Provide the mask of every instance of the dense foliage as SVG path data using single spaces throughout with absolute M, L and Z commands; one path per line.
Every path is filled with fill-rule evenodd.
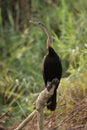
M 47 53 L 46 42 L 47 37 L 45 35 L 39 28 L 32 25 L 27 25 L 25 19 L 21 20 L 23 24 L 23 28 L 18 30 L 15 29 L 16 24 L 17 24 L 17 27 L 20 26 L 20 23 L 16 23 L 11 11 L 13 11 L 9 7 L 11 1 L 9 0 L 9 3 L 4 6 L 7 6 L 7 14 L 8 20 L 3 17 L 2 13 L 2 9 L 0 6 L 0 114 L 3 111 L 7 111 L 11 107 L 11 116 L 15 117 L 16 116 L 29 114 L 33 109 L 35 100 L 39 92 L 44 88 L 44 84 L 42 74 L 42 61 L 45 54 Z M 53 47 L 60 56 L 62 60 L 63 69 L 63 73 L 61 83 L 59 89 L 58 98 L 63 101 L 59 104 L 63 104 L 66 102 L 66 107 L 71 107 L 75 103 L 84 98 L 86 98 L 87 94 L 87 37 L 87 27 L 86 29 L 87 23 L 87 0 L 60 0 L 59 1 L 55 0 L 51 0 L 47 1 L 43 0 L 42 1 L 38 0 L 39 1 L 32 0 L 31 4 L 30 19 L 36 22 L 40 21 L 45 23 L 53 36 Z M 14 14 L 18 15 L 19 8 L 14 1 L 14 5 L 16 13 Z M 3 25 L 3 19 L 5 21 Z M 7 24 L 6 22 L 5 20 L 7 20 Z

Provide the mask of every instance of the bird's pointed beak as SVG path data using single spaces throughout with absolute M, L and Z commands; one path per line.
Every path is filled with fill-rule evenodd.
M 28 22 L 32 25 L 37 25 L 37 22 L 35 22 L 31 20 Z
M 40 23 L 32 21 L 31 19 L 29 22 L 31 25 L 40 26 Z

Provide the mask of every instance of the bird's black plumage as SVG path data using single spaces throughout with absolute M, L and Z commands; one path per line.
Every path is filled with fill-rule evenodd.
M 58 78 L 59 81 L 60 81 L 62 73 L 62 66 L 60 57 L 59 57 L 52 47 L 49 47 L 48 49 L 48 53 L 45 58 L 43 64 L 43 76 L 45 84 L 47 87 L 47 83 L 52 81 L 54 78 Z M 52 111 L 54 111 L 56 108 L 56 96 L 57 90 L 59 83 L 56 85 L 56 87 L 53 95 L 48 101 L 48 103 L 47 108 Z

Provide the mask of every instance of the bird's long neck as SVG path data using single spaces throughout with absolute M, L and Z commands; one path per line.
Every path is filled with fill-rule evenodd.
M 43 30 L 46 34 L 49 39 L 51 39 L 51 36 L 47 28 L 45 26 L 41 28 L 43 29 Z
M 52 37 L 47 28 L 45 26 L 41 28 L 44 30 L 42 31 L 44 31 L 48 38 L 47 41 L 47 48 L 51 47 L 52 41 L 53 43 Z

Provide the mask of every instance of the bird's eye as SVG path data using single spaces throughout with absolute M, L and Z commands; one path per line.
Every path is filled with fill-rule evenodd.
M 40 26 L 43 24 L 39 23 L 37 24 Z
M 40 25 L 42 23 L 37 23 Z

